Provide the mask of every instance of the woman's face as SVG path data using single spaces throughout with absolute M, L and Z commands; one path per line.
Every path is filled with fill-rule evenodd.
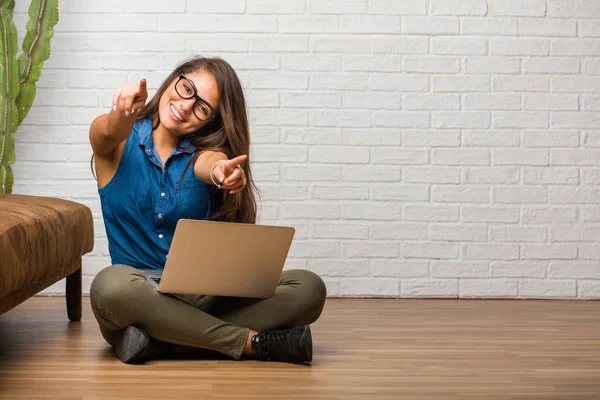
M 218 108 L 219 104 L 218 88 L 216 80 L 212 74 L 204 70 L 200 70 L 184 74 L 186 79 L 182 79 L 176 78 L 162 95 L 159 104 L 159 115 L 161 124 L 172 134 L 176 136 L 180 136 L 192 133 L 196 131 L 205 125 L 210 121 L 210 116 L 214 114 Z M 199 98 L 194 96 L 194 92 Z

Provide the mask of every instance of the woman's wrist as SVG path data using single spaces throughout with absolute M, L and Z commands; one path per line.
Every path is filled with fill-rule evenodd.
M 220 159 L 216 161 L 215 161 L 211 167 L 210 172 L 209 170 L 209 175 L 212 182 L 212 183 L 220 189 L 222 186 L 222 184 L 223 176 L 218 182 L 215 178 L 214 174 L 214 170 L 217 165 L 218 164 L 227 161 L 226 159 Z

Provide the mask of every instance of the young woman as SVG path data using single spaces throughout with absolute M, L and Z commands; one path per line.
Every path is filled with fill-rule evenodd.
M 112 265 L 99 272 L 92 283 L 90 292 L 92 309 L 104 338 L 114 349 L 116 356 L 124 363 L 140 363 L 154 358 L 180 356 L 202 349 L 215 351 L 236 359 L 246 356 L 266 360 L 300 363 L 312 362 L 312 340 L 309 325 L 320 316 L 326 298 L 326 288 L 321 278 L 312 272 L 303 270 L 287 270 L 283 272 L 274 296 L 267 299 L 255 299 L 192 295 L 167 295 L 157 292 L 140 271 L 144 269 L 161 270 L 164 266 L 177 221 L 182 218 L 204 219 L 243 223 L 256 223 L 255 187 L 248 160 L 250 141 L 243 89 L 235 72 L 223 59 L 195 57 L 181 64 L 168 76 L 147 105 L 146 80 L 120 86 L 114 94 L 112 111 L 94 119 L 90 129 L 90 138 Z M 231 242 L 232 250 L 245 244 Z M 202 263 L 202 254 L 198 254 L 198 262 Z

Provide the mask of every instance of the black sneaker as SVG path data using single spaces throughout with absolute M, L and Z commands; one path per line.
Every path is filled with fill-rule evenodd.
M 137 364 L 142 363 L 151 359 L 153 354 L 150 338 L 147 333 L 143 330 L 134 326 L 130 325 L 115 334 L 114 347 L 114 352 L 121 362 L 131 364 Z
M 277 361 L 293 363 L 310 363 L 312 360 L 312 340 L 310 326 L 304 325 L 285 330 L 274 330 L 262 332 L 252 337 L 251 342 L 252 348 L 258 358 L 264 361 Z

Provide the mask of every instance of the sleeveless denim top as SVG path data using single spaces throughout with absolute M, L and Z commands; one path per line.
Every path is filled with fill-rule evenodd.
M 152 120 L 146 119 L 135 123 L 131 134 L 126 143 L 124 151 L 115 175 L 107 185 L 98 189 L 112 264 L 124 264 L 140 269 L 163 269 L 173 237 L 176 224 L 179 219 L 208 219 L 210 213 L 211 201 L 208 189 L 208 185 L 195 176 L 192 164 L 181 181 L 182 174 L 187 164 L 195 153 L 195 149 L 188 149 L 190 139 L 184 138 L 168 157 L 163 168 L 159 155 L 155 149 L 152 134 Z

